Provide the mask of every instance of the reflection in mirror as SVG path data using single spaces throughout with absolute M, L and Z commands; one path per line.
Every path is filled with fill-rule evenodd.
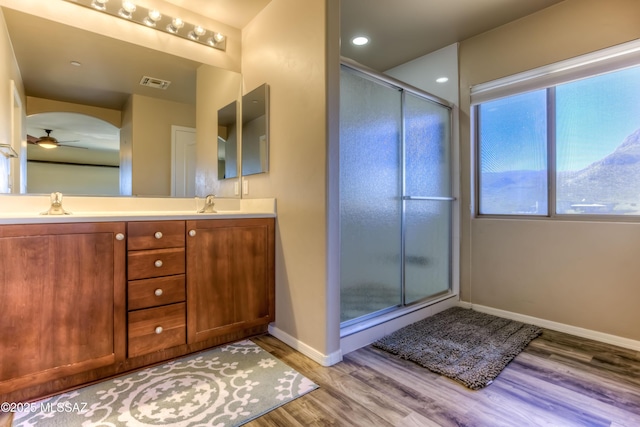
M 214 108 L 227 104 L 241 92 L 239 74 L 153 49 L 126 42 L 2 6 L 1 11 L 15 56 L 15 65 L 23 79 L 27 115 L 45 112 L 80 112 L 96 117 L 105 118 L 95 112 L 99 110 L 115 114 L 120 132 L 120 188 L 116 194 L 162 197 L 171 195 L 171 167 L 173 163 L 171 145 L 171 125 L 195 128 L 197 110 L 210 111 L 208 105 L 198 105 L 196 97 L 216 103 L 218 94 L 223 93 L 225 98 Z M 52 135 L 60 140 L 73 140 L 79 138 L 62 136 L 53 122 L 49 127 L 39 126 L 30 136 L 39 137 L 46 135 L 43 129 L 53 129 Z M 198 160 L 197 168 L 203 171 L 214 171 L 216 157 L 208 156 Z M 218 70 L 216 81 L 197 81 L 200 73 L 206 67 Z M 106 191 L 100 185 L 84 190 L 85 195 L 103 195 Z M 169 85 L 162 88 L 153 85 L 155 79 L 170 81 Z M 215 134 L 215 129 L 204 129 L 203 134 Z M 41 192 L 28 184 L 28 192 Z M 206 84 L 205 94 L 201 93 L 200 83 Z M 226 93 L 234 93 L 233 97 L 227 98 Z
M 218 110 L 218 179 L 238 178 L 237 145 L 237 127 L 236 122 L 237 102 L 235 101 Z
M 264 84 L 259 87 L 244 95 L 242 99 L 242 148 L 241 152 L 242 162 L 241 167 L 243 176 L 268 172 L 269 136 L 269 89 L 267 84 Z
M 65 194 L 82 195 L 119 195 L 119 148 L 120 142 L 119 129 L 110 123 L 85 114 L 62 112 L 48 112 L 31 115 L 26 118 L 27 136 L 27 193 L 51 193 L 57 190 Z

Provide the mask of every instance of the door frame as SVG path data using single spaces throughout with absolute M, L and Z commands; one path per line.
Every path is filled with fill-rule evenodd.
M 10 173 L 9 184 L 11 193 L 26 193 L 26 132 L 23 132 L 24 124 L 26 116 L 22 99 L 14 80 L 10 80 L 10 85 L 11 107 L 10 111 L 11 129 L 10 144 L 14 151 L 18 154 L 19 158 L 11 158 L 9 163 Z M 25 140 L 24 147 L 22 141 Z
M 172 125 L 171 128 L 171 195 L 173 198 L 176 194 L 176 190 L 177 176 L 176 172 L 177 150 L 178 149 L 176 136 L 177 132 L 190 132 L 196 135 L 196 128 L 174 125 Z

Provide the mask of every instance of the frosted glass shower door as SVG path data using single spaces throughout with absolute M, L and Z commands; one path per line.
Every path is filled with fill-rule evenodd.
M 401 165 L 400 147 L 401 125 L 401 92 L 395 88 L 377 83 L 343 68 L 341 74 L 340 113 L 340 194 L 341 286 L 341 323 L 402 304 L 401 267 Z
M 404 199 L 404 279 L 405 305 L 449 291 L 451 282 L 451 213 L 452 205 L 450 163 L 450 112 L 448 108 L 423 98 L 405 92 L 404 107 L 404 123 L 405 127 L 404 148 L 405 158 Z

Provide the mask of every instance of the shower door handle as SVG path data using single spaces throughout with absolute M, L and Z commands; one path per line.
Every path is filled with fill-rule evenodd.
M 455 197 L 437 196 L 404 196 L 403 195 L 402 200 L 427 201 L 455 201 L 456 199 Z

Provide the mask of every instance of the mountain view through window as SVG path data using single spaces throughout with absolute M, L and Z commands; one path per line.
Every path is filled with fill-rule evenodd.
M 640 215 L 640 67 L 634 67 L 535 91 L 516 95 L 484 103 L 478 107 L 478 167 L 479 213 L 503 215 L 549 215 L 554 206 L 556 214 Z M 553 206 L 548 203 L 550 186 L 555 182 L 555 198 Z

